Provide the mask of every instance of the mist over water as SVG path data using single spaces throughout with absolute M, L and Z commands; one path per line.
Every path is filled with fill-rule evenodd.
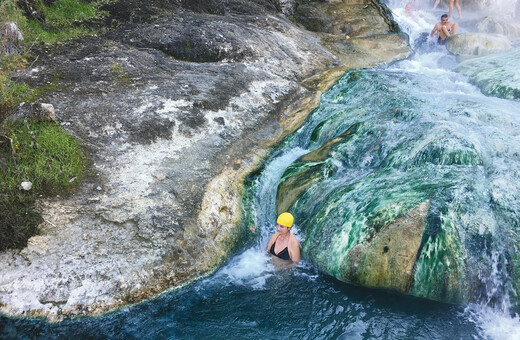
M 325 95 L 320 106 L 299 130 L 274 151 L 260 175 L 253 179 L 252 187 L 254 198 L 251 207 L 259 235 L 256 245 L 229 259 L 228 263 L 208 277 L 185 287 L 164 294 L 153 300 L 99 317 L 72 320 L 52 325 L 40 320 L 29 320 L 0 317 L 0 339 L 68 339 L 72 338 L 91 339 L 107 338 L 132 339 L 394 339 L 520 339 L 520 318 L 515 312 L 512 301 L 518 298 L 503 270 L 508 265 L 499 246 L 489 251 L 489 271 L 482 271 L 481 280 L 485 288 L 482 293 L 481 303 L 466 305 L 449 305 L 379 290 L 366 289 L 346 284 L 322 273 L 304 259 L 298 266 L 289 266 L 267 255 L 265 249 L 270 234 L 275 232 L 277 187 L 286 168 L 301 156 L 320 147 L 325 140 L 311 142 L 311 135 L 317 125 L 337 112 L 342 100 L 353 106 L 357 100 L 360 107 L 375 99 L 383 87 L 392 95 L 392 105 L 399 105 L 405 114 L 413 114 L 414 110 L 432 111 L 432 116 L 444 118 L 448 127 L 469 138 L 477 147 L 481 143 L 494 143 L 512 148 L 520 141 L 513 135 L 510 140 L 480 141 L 479 131 L 517 129 L 519 103 L 485 96 L 461 75 L 451 71 L 457 64 L 456 58 L 434 44 L 433 40 L 427 37 L 443 9 L 432 12 L 430 3 L 425 0 L 414 19 L 405 16 L 403 10 L 406 1 L 389 1 L 401 28 L 409 34 L 411 43 L 417 51 L 412 58 L 382 69 L 363 71 L 368 83 L 385 86 L 376 89 L 369 87 L 348 95 L 345 77 Z M 371 157 L 360 157 L 358 173 L 349 173 L 353 182 L 370 172 Z M 507 12 L 516 1 L 483 1 L 489 11 Z M 414 127 L 404 120 L 401 126 L 392 121 L 380 123 L 393 128 L 389 137 L 396 138 L 403 135 L 402 131 Z M 473 121 L 473 126 L 480 124 L 479 118 L 490 123 L 475 128 L 474 136 L 456 120 Z M 296 220 L 293 232 L 304 242 L 303 235 Z M 463 7 L 463 15 L 469 18 L 473 15 Z M 509 171 L 509 164 L 496 171 Z M 463 114 L 453 119 L 455 109 Z M 495 108 L 488 114 L 481 108 Z M 509 183 L 504 183 L 503 192 L 507 192 Z M 483 231 L 494 226 L 483 226 Z
M 452 22 L 456 22 L 459 26 L 459 33 L 468 32 L 473 32 L 497 34 L 503 34 L 509 37 L 513 43 L 517 43 L 520 39 L 520 0 L 460 0 L 459 3 L 461 7 L 462 17 L 460 17 L 456 8 L 453 9 L 453 17 Z M 410 35 L 410 41 L 412 45 L 421 32 L 430 33 L 435 23 L 439 22 L 441 14 L 449 14 L 448 1 L 441 1 L 437 7 L 433 9 L 434 0 L 389 0 L 385 3 L 392 9 L 393 13 L 401 28 Z M 410 2 L 415 4 L 412 16 L 405 15 L 404 11 L 405 5 Z

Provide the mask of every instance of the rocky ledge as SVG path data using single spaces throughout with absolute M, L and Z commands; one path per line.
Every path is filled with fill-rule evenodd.
M 84 144 L 92 163 L 92 174 L 73 196 L 40 201 L 38 207 L 44 219 L 40 235 L 31 238 L 26 249 L 0 253 L 0 310 L 10 315 L 43 316 L 56 321 L 67 315 L 95 314 L 146 299 L 166 290 L 212 272 L 236 249 L 241 234 L 239 201 L 244 176 L 258 166 L 270 147 L 296 128 L 317 104 L 322 91 L 326 89 L 348 68 L 369 67 L 407 57 L 410 52 L 405 38 L 397 32 L 386 7 L 375 0 L 306 2 L 263 0 L 170 1 L 168 6 L 150 1 L 132 0 L 119 3 L 129 11 L 119 11 L 117 3 L 112 8 L 127 24 L 102 36 L 85 38 L 70 44 L 41 51 L 38 66 L 19 77 L 35 86 L 52 85 L 55 90 L 41 100 L 54 105 L 57 118 L 61 124 Z
M 520 61 L 520 50 L 513 50 L 506 53 L 496 54 L 474 59 L 467 60 L 458 65 L 454 70 L 467 76 L 470 82 L 480 88 L 483 93 L 490 96 L 494 96 L 507 99 L 520 100 L 520 87 L 519 83 L 520 77 L 520 71 L 516 66 Z

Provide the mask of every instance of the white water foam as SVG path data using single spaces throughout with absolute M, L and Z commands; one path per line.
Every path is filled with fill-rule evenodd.
M 434 15 L 430 12 L 422 10 L 413 10 L 410 15 L 405 14 L 404 4 L 403 7 L 394 8 L 393 13 L 395 18 L 399 23 L 400 28 L 404 31 L 409 35 L 410 44 L 414 48 L 414 43 L 422 36 L 420 35 L 425 33 L 429 35 L 435 24 L 438 21 Z
M 253 289 L 262 289 L 265 285 L 267 279 L 271 276 L 275 270 L 275 266 L 271 263 L 270 258 L 265 251 L 255 247 L 247 250 L 241 254 L 233 258 L 231 262 L 218 271 L 212 279 L 223 284 L 227 284 L 232 283 L 238 285 L 244 285 L 249 286 Z
M 520 316 L 516 315 L 512 316 L 510 314 L 488 307 L 480 305 L 469 305 L 464 312 L 464 316 L 474 323 L 477 327 L 481 336 L 486 339 L 506 340 L 520 340 Z

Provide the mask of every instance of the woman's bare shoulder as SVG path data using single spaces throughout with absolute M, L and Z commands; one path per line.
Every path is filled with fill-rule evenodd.
M 290 241 L 291 243 L 295 243 L 299 245 L 299 241 L 294 234 L 291 234 L 290 237 Z

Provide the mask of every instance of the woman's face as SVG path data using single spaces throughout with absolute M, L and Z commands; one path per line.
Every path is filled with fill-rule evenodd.
M 277 224 L 277 229 L 280 234 L 283 234 L 289 232 L 289 228 L 287 228 L 287 227 L 280 224 Z

